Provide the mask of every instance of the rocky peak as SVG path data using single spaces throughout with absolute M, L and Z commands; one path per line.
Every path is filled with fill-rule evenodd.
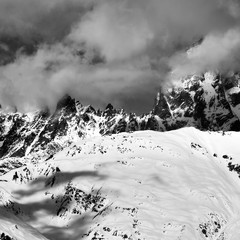
M 66 113 L 76 113 L 77 109 L 76 111 L 76 106 L 75 99 L 71 98 L 67 93 L 62 99 L 60 99 L 58 103 L 56 108 L 56 112 L 60 111 L 64 109 L 65 109 Z
M 200 129 L 207 130 L 236 130 L 240 128 L 240 124 L 239 120 L 240 114 L 240 101 L 239 74 L 233 74 L 229 76 L 222 76 L 212 72 L 208 72 L 201 76 L 189 76 L 182 80 L 182 86 L 174 87 L 164 94 L 160 92 L 158 95 L 155 107 L 153 113 L 157 115 L 162 119 L 172 123 L 173 128 L 178 128 L 184 126 L 194 126 Z M 167 106 L 170 108 L 171 116 L 167 110 Z
M 161 89 L 160 90 L 157 95 L 157 98 L 155 100 L 155 106 L 153 110 L 153 114 L 156 115 L 157 115 L 162 119 L 166 119 L 171 117 L 171 114 L 168 103 L 165 96 L 164 95 Z
M 104 111 L 104 115 L 107 116 L 111 116 L 117 113 L 117 112 L 116 108 L 115 110 L 112 104 L 110 102 L 106 107 Z

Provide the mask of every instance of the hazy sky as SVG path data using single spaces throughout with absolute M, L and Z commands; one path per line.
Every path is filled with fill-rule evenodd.
M 96 107 L 105 107 L 109 101 L 115 106 L 140 113 L 147 112 L 152 108 L 157 90 L 160 86 L 166 86 L 189 74 L 200 74 L 205 71 L 212 70 L 226 71 L 239 69 L 240 27 L 240 5 L 239 0 L 110 0 L 0 0 L 0 35 L 22 38 L 26 42 L 30 42 L 34 39 L 42 39 L 38 51 L 31 56 L 26 56 L 19 51 L 14 62 L 0 68 L 0 101 L 4 107 L 15 106 L 21 111 L 32 110 L 47 105 L 53 109 L 60 97 L 67 93 L 86 104 L 91 104 Z M 80 56 L 79 52 L 84 52 L 84 57 Z

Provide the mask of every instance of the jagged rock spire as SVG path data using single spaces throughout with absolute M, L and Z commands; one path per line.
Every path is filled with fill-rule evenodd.
M 155 107 L 154 105 L 153 113 L 154 115 L 158 115 L 161 119 L 167 119 L 167 118 L 171 117 L 171 112 L 168 105 L 167 101 L 163 93 L 162 89 L 160 89 L 155 100 Z

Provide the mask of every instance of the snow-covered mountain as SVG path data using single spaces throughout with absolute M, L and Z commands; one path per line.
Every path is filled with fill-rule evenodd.
M 202 76 L 195 75 L 186 77 L 180 82 L 176 83 L 177 86 L 172 87 L 164 94 L 159 93 L 156 102 L 153 113 L 167 122 L 162 122 L 168 131 L 168 129 L 176 129 L 185 126 L 194 126 L 203 130 L 222 130 L 226 131 L 230 130 L 235 131 L 240 131 L 240 74 L 229 74 L 224 76 L 211 72 L 207 72 Z
M 48 158 L 65 147 L 77 140 L 88 137 L 143 130 L 148 130 L 165 131 L 177 129 L 188 126 L 192 126 L 202 130 L 225 131 L 240 131 L 240 77 L 236 74 L 229 77 L 225 77 L 212 73 L 207 72 L 204 76 L 189 76 L 176 86 L 163 93 L 159 91 L 153 111 L 138 117 L 135 113 L 129 114 L 121 110 L 116 110 L 110 103 L 104 111 L 96 110 L 91 106 L 82 106 L 80 102 L 73 99 L 69 96 L 65 96 L 60 100 L 54 113 L 44 110 L 26 114 L 16 113 L 0 113 L 0 158 L 7 159 L 7 168 L 21 165 L 22 161 L 15 160 L 18 158 L 38 158 L 38 156 Z M 4 168 L 0 171 L 5 172 Z
M 0 112 L 0 240 L 46 239 L 53 240 L 75 240 L 79 239 L 96 240 L 111 239 L 148 240 L 201 239 L 224 240 L 238 240 L 240 236 L 239 226 L 240 222 L 239 191 L 240 164 L 238 146 L 239 133 L 226 131 L 240 131 L 240 74 L 221 75 L 208 72 L 201 76 L 187 76 L 166 91 L 159 91 L 152 111 L 140 116 L 133 113 L 127 113 L 121 109 L 116 109 L 110 104 L 103 110 L 96 110 L 91 106 L 84 106 L 78 101 L 67 95 L 61 99 L 53 113 L 47 109 L 25 114 L 17 112 L 13 113 Z M 10 45 L 11 41 L 0 39 L 0 53 L 2 61 L 0 65 L 13 61 L 18 51 L 27 53 L 36 50 L 18 48 L 18 40 L 11 42 L 17 48 L 12 53 L 4 41 Z
M 192 239 L 237 240 L 240 236 L 240 209 L 239 205 L 240 195 L 240 181 L 238 140 L 240 136 L 239 132 L 202 132 L 193 128 L 182 128 L 182 129 L 163 133 L 154 131 L 141 131 L 133 133 L 122 133 L 109 136 L 93 136 L 89 138 L 75 140 L 49 159 L 42 158 L 36 159 L 20 158 L 25 160 L 24 165 L 10 171 L 0 177 L 0 234 L 7 236 L 11 239 L 23 240 L 30 239 L 72 240 L 81 239 L 101 240 L 106 239 L 141 239 L 152 240 L 166 239 L 170 240 L 179 239 L 188 240 Z

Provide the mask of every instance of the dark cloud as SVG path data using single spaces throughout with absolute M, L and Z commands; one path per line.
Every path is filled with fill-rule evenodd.
M 91 1 L 73 0 L 40 0 L 42 1 L 34 0 L 1 0 L 0 5 L 0 34 L 6 34 L 15 36 L 18 35 L 24 38 L 25 40 L 33 38 L 42 38 L 43 41 L 51 41 L 51 42 L 62 39 L 70 32 L 72 25 L 80 20 L 82 15 L 90 8 L 92 3 Z

